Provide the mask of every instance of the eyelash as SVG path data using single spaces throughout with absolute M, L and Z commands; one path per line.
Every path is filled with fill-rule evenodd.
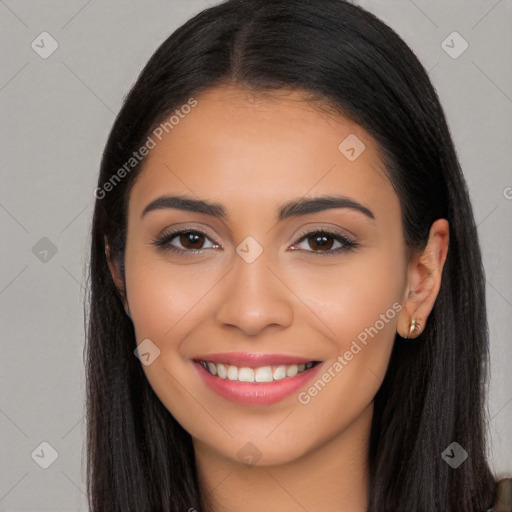
M 351 251 L 357 248 L 359 244 L 353 240 L 345 236 L 338 233 L 328 231 L 323 229 L 308 231 L 301 233 L 299 240 L 293 245 L 301 243 L 314 235 L 331 237 L 344 245 L 335 250 L 320 251 L 305 251 L 321 256 L 334 256 Z M 154 239 L 152 243 L 158 248 L 171 251 L 180 254 L 186 255 L 199 254 L 203 252 L 202 250 L 183 250 L 175 247 L 170 244 L 171 240 L 182 234 L 192 233 L 201 235 L 209 239 L 211 238 L 202 231 L 190 229 L 181 229 L 169 233 L 165 233 L 160 237 Z M 213 245 L 219 245 L 216 241 Z

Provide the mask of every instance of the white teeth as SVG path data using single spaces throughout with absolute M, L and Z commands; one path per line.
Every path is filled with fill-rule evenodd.
M 232 365 L 228 367 L 227 372 L 227 377 L 228 379 L 233 381 L 238 380 L 238 369 L 236 366 L 232 366 Z
M 254 380 L 257 382 L 270 382 L 273 380 L 272 369 L 270 366 L 264 366 L 266 367 L 261 367 L 256 369 L 254 373 Z
M 239 369 L 238 374 L 238 380 L 244 382 L 254 382 L 255 378 L 255 373 L 253 369 L 245 367 Z
M 270 366 L 265 366 L 257 368 L 243 367 L 239 368 L 233 365 L 226 365 L 226 364 L 201 361 L 201 365 L 211 374 L 220 378 L 227 379 L 232 381 L 251 382 L 270 382 L 280 380 L 289 377 L 293 377 L 313 367 L 314 363 L 312 362 L 288 365 Z
M 274 371 L 273 378 L 274 380 L 278 380 L 282 379 L 286 377 L 286 367 L 284 366 L 280 366 Z
M 217 368 L 217 375 L 222 378 L 227 378 L 227 372 L 226 367 L 222 364 L 220 363 L 216 365 L 214 363 L 208 363 L 210 364 L 214 364 Z
M 216 366 L 214 363 L 208 362 L 207 364 L 208 368 L 213 375 L 217 375 L 217 371 Z
M 296 375 L 298 371 L 298 368 L 296 364 L 294 364 L 289 366 L 286 372 L 287 377 L 292 377 Z

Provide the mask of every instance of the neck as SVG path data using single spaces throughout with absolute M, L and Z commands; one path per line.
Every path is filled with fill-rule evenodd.
M 368 499 L 368 451 L 373 410 L 371 404 L 355 421 L 344 430 L 326 441 L 321 441 L 299 458 L 279 465 L 263 466 L 247 466 L 237 461 L 225 457 L 206 444 L 194 439 L 197 473 L 206 512 L 260 512 L 264 510 L 278 510 L 282 512 L 311 512 L 321 510 L 343 512 L 366 512 Z

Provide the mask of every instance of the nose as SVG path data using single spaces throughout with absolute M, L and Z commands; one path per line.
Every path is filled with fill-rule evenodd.
M 233 269 L 229 273 L 223 285 L 222 298 L 216 314 L 216 320 L 221 324 L 236 327 L 248 336 L 257 336 L 268 327 L 285 328 L 291 325 L 293 321 L 293 293 L 284 283 L 286 279 L 276 277 L 280 272 L 269 268 L 264 252 L 254 262 L 248 263 L 241 258 L 236 258 Z

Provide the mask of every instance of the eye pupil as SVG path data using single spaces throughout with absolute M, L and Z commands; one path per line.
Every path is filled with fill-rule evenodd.
M 325 249 L 329 250 L 332 246 L 333 242 L 333 237 L 330 235 L 320 234 L 322 235 L 317 235 L 311 238 L 315 241 L 313 245 L 317 245 L 320 247 L 314 247 L 310 244 L 311 249 L 319 249 L 317 248 Z M 330 238 L 331 239 L 331 243 L 326 243 L 326 240 Z M 318 240 L 321 240 L 321 242 L 317 243 Z
M 180 242 L 184 247 L 189 248 L 196 249 L 201 247 L 202 243 L 202 238 L 204 238 L 203 236 L 197 233 L 192 232 L 189 232 L 181 234 L 180 238 Z M 189 247 L 186 245 L 190 242 L 193 246 L 194 247 Z M 198 243 L 198 239 L 201 243 L 199 243 L 199 247 L 193 245 Z

